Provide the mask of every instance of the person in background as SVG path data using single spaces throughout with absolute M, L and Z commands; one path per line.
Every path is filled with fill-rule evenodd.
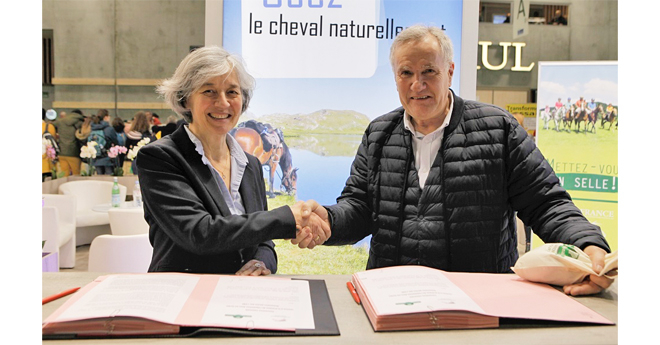
M 154 122 L 153 113 L 151 111 L 144 111 L 145 114 L 147 118 L 149 125 L 149 129 L 151 132 L 151 128 L 154 126 Z
M 158 126 L 162 125 L 162 124 L 159 118 L 159 115 L 154 112 L 152 112 L 152 119 L 153 125 Z
M 157 90 L 176 113 L 186 118 L 188 123 L 171 134 L 144 146 L 139 150 L 136 161 L 143 199 L 145 220 L 149 223 L 149 237 L 154 250 L 149 272 L 182 272 L 250 275 L 267 275 L 277 271 L 277 258 L 272 239 L 296 238 L 298 244 L 303 246 L 324 241 L 328 236 L 329 228 L 314 214 L 306 215 L 308 221 L 302 222 L 301 201 L 293 206 L 283 206 L 268 212 L 264 183 L 263 170 L 257 158 L 244 152 L 239 144 L 229 133 L 249 104 L 255 84 L 254 78 L 248 74 L 239 58 L 216 46 L 198 48 L 187 55 L 177 68 L 172 77 L 163 81 Z
M 550 24 L 555 25 L 567 25 L 567 20 L 563 15 L 561 10 L 559 9 L 558 8 L 555 12 L 555 17 L 551 20 Z
M 113 128 L 109 124 L 107 121 L 101 120 L 109 118 L 108 110 L 102 109 L 97 114 L 92 116 L 91 128 L 94 134 L 94 139 L 98 144 L 97 148 L 101 152 L 97 152 L 97 155 L 93 162 L 93 166 L 94 166 L 98 175 L 112 175 L 114 166 L 113 163 L 108 156 L 107 151 L 112 145 L 117 143 L 116 135 Z
M 115 117 L 112 119 L 111 126 L 112 132 L 114 132 L 113 136 L 109 129 L 108 131 L 110 136 L 116 139 L 116 142 L 113 141 L 114 145 L 126 147 L 126 143 L 127 139 L 126 133 L 124 132 L 125 128 L 125 124 L 123 120 L 119 117 Z M 126 156 L 125 152 L 124 154 L 120 154 L 116 157 L 119 161 L 119 167 L 123 167 Z
M 162 136 L 157 133 L 161 131 L 161 130 L 164 125 L 163 125 L 159 119 L 159 115 L 153 112 L 151 114 L 151 124 L 150 130 L 152 134 L 152 136 L 156 138 L 157 139 L 161 137 Z
M 54 123 L 54 124 L 58 133 L 60 150 L 59 160 L 60 168 L 65 174 L 65 176 L 72 175 L 79 175 L 80 173 L 81 160 L 80 156 L 80 145 L 75 135 L 76 131 L 82 127 L 84 119 L 82 111 L 76 108 L 75 110 L 63 117 L 61 115 Z
M 152 127 L 152 131 L 153 135 L 157 138 L 161 138 L 172 133 L 176 130 L 177 126 L 177 117 L 174 115 L 170 115 L 167 119 L 167 124 L 162 125 L 156 125 Z
M 146 138 L 147 138 L 151 141 L 155 140 L 151 133 L 149 120 L 145 112 L 139 111 L 135 115 L 131 124 L 130 130 L 126 134 L 126 146 L 129 150 L 138 144 L 137 143 Z M 133 174 L 137 174 L 137 170 L 138 168 L 133 160 L 132 165 Z
M 176 130 L 177 126 L 177 117 L 174 115 L 169 115 L 167 119 L 167 124 L 162 128 L 161 133 L 161 137 L 168 135 L 172 133 Z
M 109 111 L 106 109 L 99 109 L 97 113 L 98 118 L 99 116 L 100 121 L 104 122 L 109 125 L 110 119 Z
M 51 134 L 53 138 L 57 138 L 57 134 L 55 126 L 46 119 L 46 110 L 42 108 L 42 135 L 47 132 Z M 52 173 L 54 168 L 51 161 L 45 153 L 42 156 L 42 183 L 46 177 L 52 177 Z
M 126 147 L 130 149 L 134 146 L 141 140 L 145 138 L 151 138 L 151 133 L 149 129 L 150 125 L 147 117 L 145 112 L 139 111 L 134 116 L 129 130 L 126 134 Z
M 589 222 L 574 204 L 551 167 L 524 129 L 512 115 L 498 107 L 460 98 L 450 88 L 454 71 L 452 42 L 440 28 L 415 25 L 402 31 L 391 44 L 390 58 L 401 107 L 375 119 L 368 125 L 352 166 L 350 175 L 336 205 L 323 207 L 314 201 L 307 201 L 304 209 L 310 209 L 331 225 L 332 233 L 326 244 L 339 245 L 354 243 L 372 234 L 367 269 L 401 265 L 422 265 L 449 271 L 509 273 L 518 258 L 516 215 L 546 243 L 574 244 L 590 256 L 596 274 L 603 270 L 605 254 L 611 250 L 599 227 Z M 598 293 L 612 284 L 611 278 L 592 275 L 581 282 L 565 286 L 563 292 L 573 295 Z

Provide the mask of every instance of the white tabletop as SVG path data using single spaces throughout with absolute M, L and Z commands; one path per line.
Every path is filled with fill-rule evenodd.
M 92 210 L 98 212 L 103 212 L 107 213 L 108 212 L 111 207 L 112 209 L 111 203 L 102 203 L 104 204 L 99 204 L 92 207 Z M 141 206 L 135 206 L 132 200 L 127 202 L 121 202 L 119 208 L 130 209 L 138 209 L 143 207 Z

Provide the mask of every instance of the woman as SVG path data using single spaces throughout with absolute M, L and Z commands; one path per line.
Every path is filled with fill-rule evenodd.
M 254 80 L 246 71 L 240 60 L 219 47 L 204 47 L 191 52 L 181 63 L 171 78 L 166 80 L 158 87 L 158 91 L 175 112 L 184 117 L 189 124 L 178 128 L 175 132 L 141 148 L 136 159 L 144 204 L 145 218 L 150 226 L 150 240 L 154 250 L 149 272 L 168 271 L 204 273 L 234 273 L 242 275 L 266 275 L 277 271 L 277 260 L 272 239 L 296 238 L 300 246 L 321 244 L 329 235 L 329 230 L 314 213 L 302 217 L 302 202 L 268 211 L 261 163 L 254 157 L 245 153 L 229 133 L 248 106 L 254 86 Z M 313 222 L 312 232 L 304 221 Z
M 127 137 L 126 146 L 129 149 L 137 144 L 141 140 L 145 138 L 151 138 L 150 125 L 148 118 L 145 112 L 140 111 L 135 114 L 130 126 L 130 130 L 126 134 Z
M 126 143 L 125 145 L 129 150 L 135 146 L 143 139 L 148 138 L 152 141 L 155 139 L 151 136 L 150 127 L 150 121 L 146 113 L 142 111 L 140 111 L 135 114 L 129 130 L 126 134 Z M 137 175 L 137 167 L 134 160 L 131 164 L 132 164 L 132 168 L 133 174 Z

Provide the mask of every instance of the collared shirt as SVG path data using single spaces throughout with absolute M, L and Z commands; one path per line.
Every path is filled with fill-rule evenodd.
M 195 149 L 202 157 L 202 162 L 209 168 L 217 183 L 225 202 L 233 215 L 245 214 L 245 210 L 239 190 L 243 175 L 248 162 L 247 157 L 237 141 L 230 135 L 226 135 L 226 141 L 230 151 L 231 165 L 231 183 L 230 187 L 231 191 L 228 190 L 225 183 L 220 174 L 205 156 L 203 146 L 201 142 L 189 129 L 186 124 L 184 127 L 190 139 L 195 145 Z
M 423 189 L 431 167 L 440 149 L 444 135 L 444 130 L 448 125 L 453 111 L 454 101 L 453 95 L 450 91 L 450 105 L 449 110 L 442 124 L 434 131 L 426 135 L 424 135 L 416 131 L 409 114 L 404 112 L 404 128 L 412 133 L 412 143 L 415 160 L 415 164 L 418 174 L 420 188 Z

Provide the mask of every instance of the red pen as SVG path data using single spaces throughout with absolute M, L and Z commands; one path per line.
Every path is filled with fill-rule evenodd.
M 360 299 L 358 295 L 352 282 L 347 282 L 346 284 L 349 291 L 353 298 L 357 304 L 360 304 Z
M 73 293 L 80 289 L 80 287 L 76 287 L 59 293 L 42 299 L 42 305 L 50 302 L 68 295 Z

